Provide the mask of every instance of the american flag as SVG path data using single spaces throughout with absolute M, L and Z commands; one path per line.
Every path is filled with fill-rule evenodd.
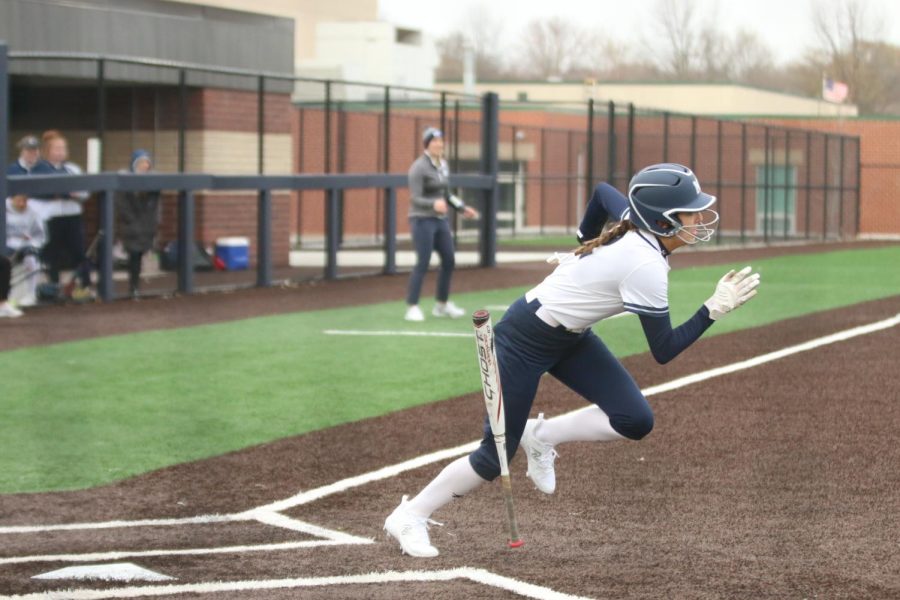
M 822 86 L 822 96 L 825 101 L 836 103 L 843 103 L 847 98 L 849 91 L 847 84 L 828 78 L 824 78 Z

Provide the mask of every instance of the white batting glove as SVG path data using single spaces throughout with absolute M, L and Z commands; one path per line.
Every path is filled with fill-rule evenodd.
M 752 269 L 749 265 L 737 272 L 731 270 L 718 281 L 714 295 L 703 304 L 708 308 L 711 319 L 716 320 L 739 307 L 756 295 L 760 280 L 759 273 L 751 273 Z

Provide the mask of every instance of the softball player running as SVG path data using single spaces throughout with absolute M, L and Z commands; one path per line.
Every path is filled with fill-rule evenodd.
M 495 344 L 505 404 L 507 450 L 510 460 L 521 443 L 527 455 L 527 475 L 543 493 L 552 494 L 556 486 L 554 463 L 558 444 L 575 441 L 641 440 L 653 428 L 653 412 L 636 383 L 590 327 L 596 323 L 625 311 L 637 314 L 654 358 L 661 364 L 672 360 L 717 320 L 756 295 L 760 276 L 747 267 L 738 272 L 730 271 L 718 283 L 714 293 L 686 322 L 673 329 L 668 306 L 668 254 L 683 246 L 711 239 L 719 216 L 711 207 L 717 199 L 703 192 L 693 172 L 685 166 L 667 163 L 648 166 L 636 174 L 629 183 L 627 198 L 605 182 L 597 186 L 578 231 L 579 249 L 561 258 L 556 269 L 541 283 L 515 301 L 495 328 Z M 404 553 L 418 557 L 435 557 L 439 551 L 431 545 L 427 529 L 434 512 L 455 498 L 463 496 L 500 474 L 496 447 L 486 419 L 483 440 L 478 450 L 449 464 L 415 498 L 406 498 L 386 519 L 384 529 L 398 541 Z M 528 418 L 541 375 L 548 372 L 594 405 L 550 420 Z M 606 218 L 618 222 L 601 234 Z

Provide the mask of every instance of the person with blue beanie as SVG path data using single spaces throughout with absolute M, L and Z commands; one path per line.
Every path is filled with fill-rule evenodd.
M 128 255 L 129 291 L 131 298 L 137 298 L 139 291 L 143 257 L 146 252 L 152 249 L 159 224 L 160 202 L 160 193 L 157 189 L 150 191 L 117 192 L 115 202 L 118 235 Z M 145 174 L 151 172 L 153 165 L 152 158 L 149 152 L 143 149 L 137 149 L 132 153 L 129 168 L 121 173 Z

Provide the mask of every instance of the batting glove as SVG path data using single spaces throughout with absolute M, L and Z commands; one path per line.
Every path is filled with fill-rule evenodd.
M 738 271 L 731 270 L 718 281 L 714 295 L 703 304 L 708 308 L 711 319 L 716 320 L 739 307 L 756 295 L 760 280 L 759 273 L 751 273 L 752 269 L 749 265 Z

